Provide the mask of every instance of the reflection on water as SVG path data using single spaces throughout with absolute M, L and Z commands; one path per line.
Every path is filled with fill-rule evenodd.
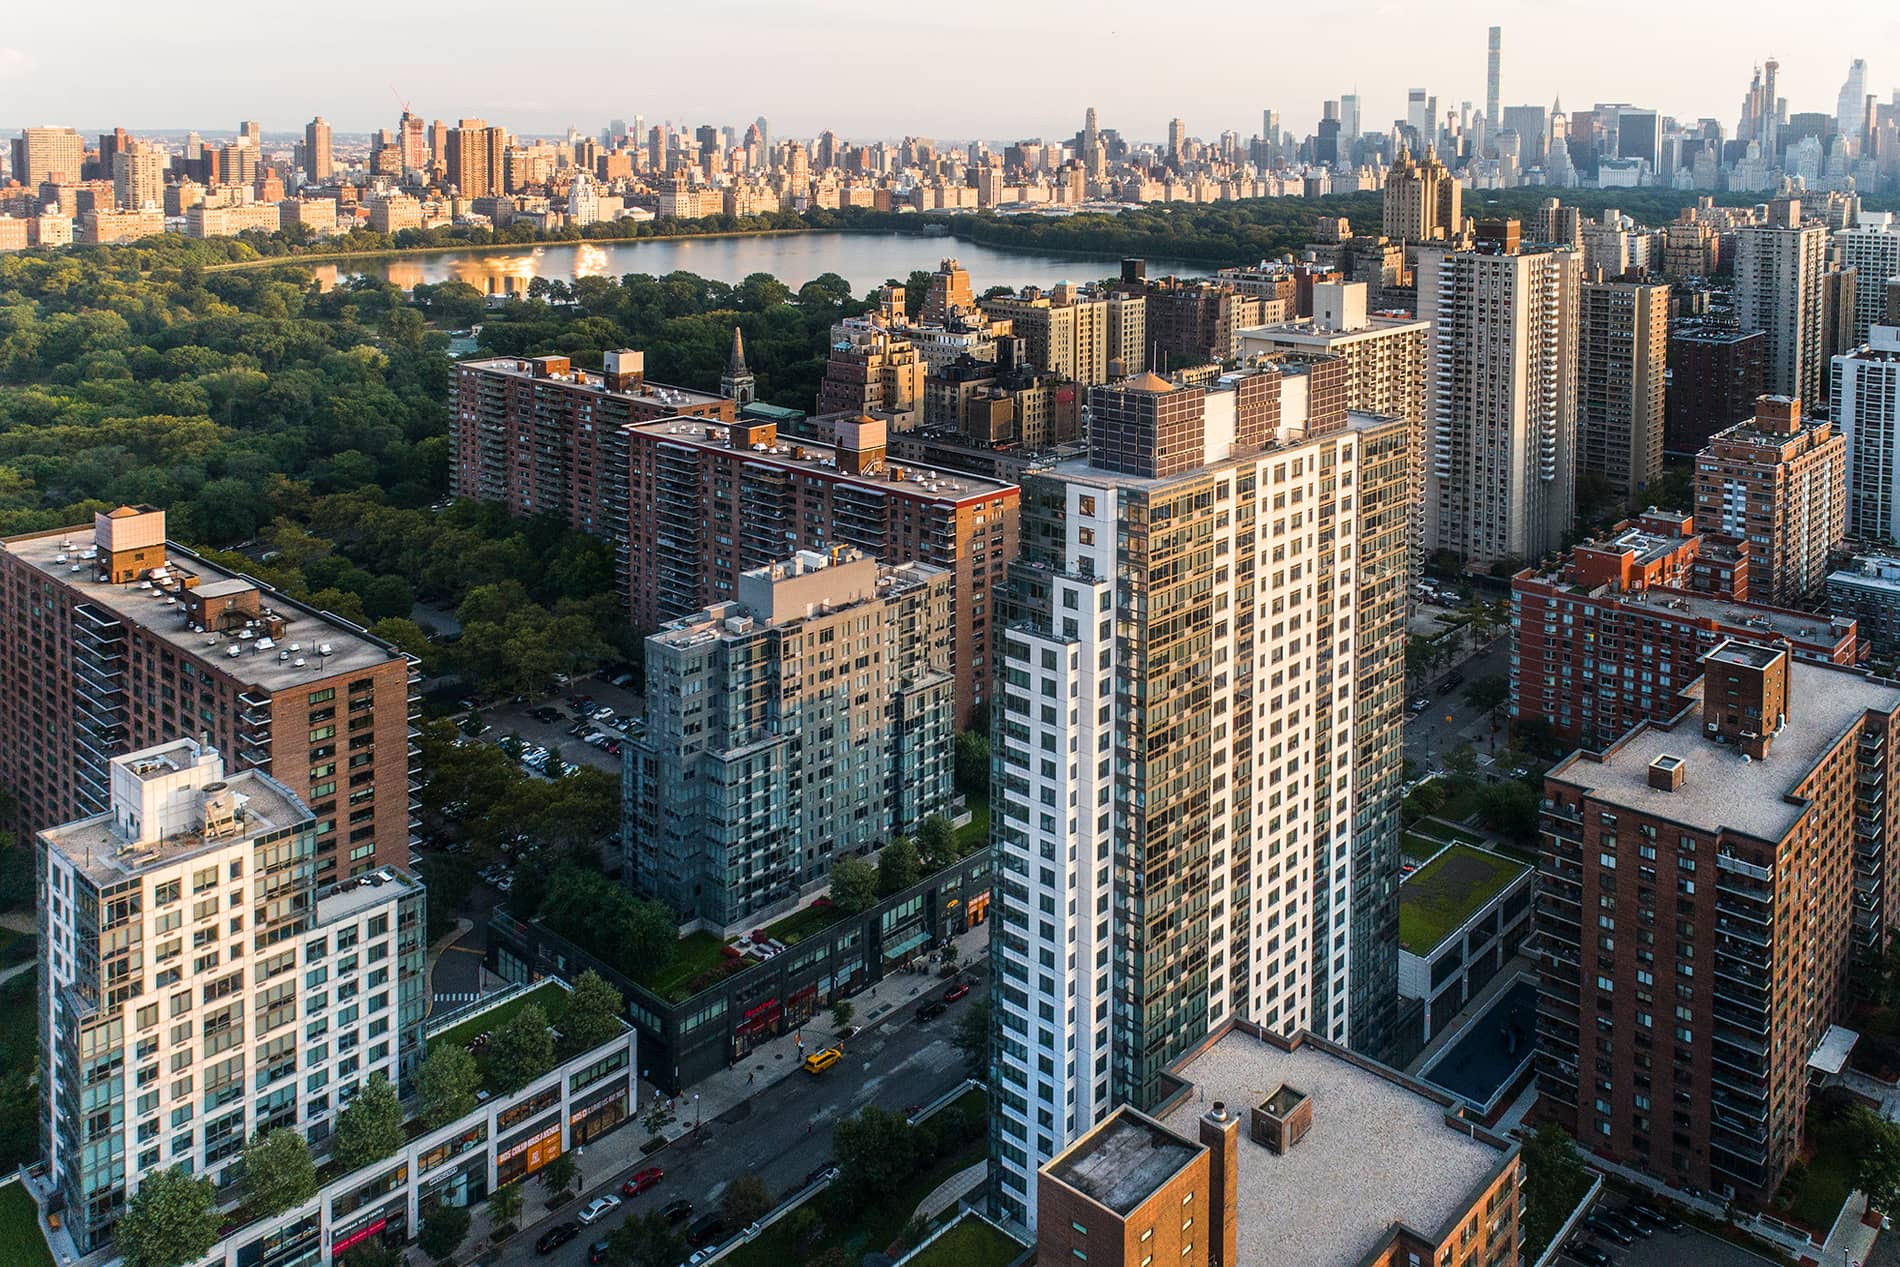
M 840 274 L 858 295 L 890 278 L 902 279 L 913 269 L 934 269 L 940 257 L 954 254 L 969 271 L 978 292 L 990 286 L 1051 285 L 1061 280 L 1086 281 L 1115 275 L 1119 262 L 1111 256 L 1092 258 L 1003 250 L 947 238 L 827 233 L 812 233 L 700 239 L 570 243 L 475 249 L 324 264 L 312 268 L 320 285 L 328 290 L 344 276 L 367 275 L 407 288 L 459 279 L 487 294 L 519 294 L 538 276 L 567 281 L 590 276 L 618 277 L 634 272 L 659 276 L 682 270 L 734 285 L 753 273 L 770 273 L 795 289 L 826 272 Z M 1151 258 L 1148 274 L 1211 272 L 1208 266 Z

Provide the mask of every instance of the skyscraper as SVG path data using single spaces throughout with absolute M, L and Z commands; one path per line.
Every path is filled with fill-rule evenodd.
M 116 204 L 125 209 L 164 208 L 164 179 L 171 157 L 162 147 L 150 142 L 130 141 L 114 155 L 112 167 Z
M 1430 148 L 1416 161 L 1408 150 L 1402 149 L 1388 174 L 1383 197 L 1383 230 L 1386 237 L 1403 243 L 1420 243 L 1443 240 L 1458 235 L 1463 229 L 1462 186 Z
M 1181 118 L 1175 117 L 1170 120 L 1168 127 L 1167 156 L 1170 162 L 1177 167 L 1182 163 L 1186 139 L 1185 124 Z
M 1866 62 L 1856 57 L 1851 65 L 1849 73 L 1840 91 L 1837 104 L 1837 123 L 1840 135 L 1854 141 L 1861 141 L 1866 109 Z
M 11 171 L 14 179 L 32 190 L 55 175 L 75 183 L 81 178 L 85 152 L 85 141 L 74 129 L 66 127 L 27 127 L 12 141 Z
M 1827 231 L 1821 222 L 1803 223 L 1801 201 L 1784 197 L 1771 202 L 1769 223 L 1744 227 L 1738 231 L 1735 271 L 1735 315 L 1742 331 L 1759 330 L 1766 332 L 1765 379 L 1768 392 L 1817 402 L 1826 399 L 1825 384 L 1826 365 L 1821 356 L 1824 299 L 1821 275 L 1826 266 Z
M 1695 527 L 1701 531 L 1750 541 L 1748 595 L 1752 602 L 1790 608 L 1804 607 L 1823 596 L 1830 552 L 1844 540 L 1847 516 L 1846 439 L 1830 422 L 1802 419 L 1802 401 L 1767 395 L 1758 400 L 1755 419 L 1716 433 L 1695 461 Z
M 504 192 L 506 136 L 504 129 L 490 126 L 480 118 L 463 118 L 446 136 L 447 177 L 459 196 L 467 198 L 489 197 Z
M 1593 281 L 1581 286 L 1577 417 L 1577 465 L 1579 474 L 1600 477 L 1628 504 L 1636 504 L 1646 486 L 1662 474 L 1669 285 Z
M 1854 317 L 1849 347 L 1857 347 L 1867 342 L 1871 328 L 1885 320 L 1886 294 L 1885 280 L 1900 276 L 1900 218 L 1891 213 L 1862 212 L 1856 226 L 1835 231 L 1832 241 L 1842 267 L 1856 272 Z
M 1487 91 L 1485 120 L 1489 134 L 1494 135 L 1502 127 L 1500 87 L 1501 73 L 1501 27 L 1493 26 L 1488 32 Z
M 333 175 L 332 137 L 331 126 L 322 116 L 316 116 L 305 127 L 305 173 L 309 180 L 316 183 L 327 183 Z
M 1856 351 L 1834 358 L 1832 420 L 1844 431 L 1847 442 L 1846 475 L 1848 486 L 1848 532 L 1864 539 L 1900 541 L 1900 326 L 1878 324 L 1871 328 L 1868 341 Z
M 1408 89 L 1406 122 L 1414 134 L 1415 144 L 1421 148 L 1433 146 L 1435 139 L 1434 109 L 1424 88 Z
M 1395 848 L 1400 688 L 1386 670 L 1402 662 L 1407 423 L 1358 415 L 1283 387 L 1300 372 L 1265 369 L 1227 377 L 1212 391 L 1148 376 L 1092 392 L 1092 406 L 1114 426 L 1091 434 L 1091 456 L 1029 477 L 1024 490 L 1026 556 L 1012 568 L 993 733 L 999 773 L 991 804 L 999 868 L 993 993 L 1000 1033 L 991 1165 L 998 1210 L 1013 1221 L 1032 1222 L 1035 1169 L 1123 1102 L 1151 1111 L 1164 1094 L 1165 1068 L 1230 1018 L 1361 1044 L 1354 967 L 1385 979 L 1366 983 L 1366 998 L 1396 999 Z M 1362 669 L 1384 675 L 1373 695 L 1357 690 Z
M 1419 318 L 1430 322 L 1432 460 L 1425 487 L 1427 548 L 1448 550 L 1473 563 L 1535 558 L 1558 546 L 1574 515 L 1574 462 L 1580 261 L 1567 247 L 1508 254 L 1438 249 L 1421 250 L 1418 267 Z
M 1341 159 L 1350 158 L 1350 147 L 1359 139 L 1361 132 L 1361 99 L 1357 93 L 1343 95 L 1340 99 L 1339 113 L 1341 145 L 1346 148 L 1347 153 Z

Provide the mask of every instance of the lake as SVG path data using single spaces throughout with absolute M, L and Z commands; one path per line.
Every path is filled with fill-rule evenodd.
M 942 257 L 955 256 L 968 271 L 977 294 L 992 286 L 1050 285 L 1063 280 L 1082 282 L 1119 275 L 1119 256 L 1084 257 L 992 248 L 945 237 L 814 232 L 714 238 L 568 243 L 459 250 L 312 265 L 317 278 L 326 289 L 343 276 L 366 275 L 404 286 L 460 279 L 489 294 L 522 292 L 535 276 L 570 281 L 584 276 L 662 275 L 681 270 L 734 285 L 753 273 L 769 273 L 795 289 L 829 271 L 846 278 L 857 296 L 893 277 L 903 279 L 914 269 L 934 270 Z M 1212 273 L 1208 265 L 1150 258 L 1148 275 Z

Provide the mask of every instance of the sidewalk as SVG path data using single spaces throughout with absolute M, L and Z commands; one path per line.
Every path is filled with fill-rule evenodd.
M 1822 1264 L 1846 1264 L 1850 1267 L 1866 1263 L 1880 1233 L 1878 1228 L 1866 1224 L 1863 1219 L 1867 1206 L 1865 1195 L 1856 1190 L 1850 1194 L 1826 1240 L 1821 1256 Z
M 1586 1165 L 1640 1187 L 1716 1221 L 1728 1221 L 1727 1208 L 1723 1203 L 1704 1197 L 1693 1197 L 1645 1173 L 1623 1166 L 1592 1153 L 1584 1153 L 1583 1158 Z M 1814 1258 L 1817 1248 L 1811 1237 L 1797 1236 L 1774 1222 L 1743 1216 L 1732 1221 L 1735 1226 L 1771 1244 L 1796 1258 Z

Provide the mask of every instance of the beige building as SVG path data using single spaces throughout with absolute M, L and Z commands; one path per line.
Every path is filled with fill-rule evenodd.
M 1575 251 L 1560 248 L 1512 254 L 1434 249 L 1420 251 L 1418 269 L 1419 318 L 1429 322 L 1431 455 L 1426 480 L 1426 548 L 1450 551 L 1471 563 L 1487 564 L 1503 559 L 1533 559 L 1559 547 L 1573 519 L 1580 266 Z
M 81 214 L 74 240 L 80 244 L 97 245 L 132 242 L 165 232 L 165 219 L 162 211 L 156 208 L 139 210 L 122 210 L 98 209 L 85 211 Z
M 28 220 L 11 216 L 0 216 L 0 252 L 7 252 L 24 250 L 30 245 L 29 224 Z
M 370 227 L 378 233 L 393 234 L 406 229 L 419 229 L 424 224 L 421 203 L 410 194 L 394 193 L 374 200 L 369 205 Z
M 1662 284 L 1590 282 L 1581 285 L 1577 417 L 1577 467 L 1580 475 L 1593 475 L 1606 481 L 1627 504 L 1637 504 L 1647 486 L 1662 475 L 1662 464 L 1670 286 Z
M 123 209 L 163 208 L 165 176 L 170 161 L 170 154 L 158 146 L 136 141 L 114 155 L 112 172 L 116 205 Z
M 281 227 L 281 212 L 275 202 L 223 206 L 197 205 L 186 212 L 186 236 L 194 238 L 225 237 L 252 230 L 275 234 Z
M 1736 319 L 1741 330 L 1763 330 L 1766 334 L 1764 381 L 1769 392 L 1779 395 L 1814 401 L 1827 400 L 1827 362 L 1823 353 L 1825 300 L 1822 276 L 1827 267 L 1828 233 L 1823 221 L 1803 222 L 1800 199 L 1784 198 L 1772 202 L 1768 224 L 1744 226 L 1738 233 L 1734 291 Z
M 1753 602 L 1782 607 L 1801 607 L 1824 597 L 1830 551 L 1845 538 L 1847 512 L 1847 437 L 1827 421 L 1803 421 L 1801 400 L 1770 396 L 1758 400 L 1755 419 L 1716 433 L 1696 459 L 1694 516 L 1696 531 L 1746 538 L 1750 545 L 1749 597 Z
M 867 414 L 887 422 L 893 430 L 911 430 L 921 425 L 926 367 L 916 348 L 904 334 L 879 322 L 853 318 L 832 327 L 833 339 L 816 403 L 816 414 Z
M 67 127 L 27 127 L 11 143 L 12 152 L 11 171 L 14 179 L 31 190 L 50 180 L 76 182 L 81 178 L 86 150 L 84 139 L 74 129 Z
M 1108 381 L 1109 344 L 1109 303 L 1107 295 L 1082 290 L 1065 281 L 1047 291 L 1027 286 L 1015 295 L 1006 295 L 982 301 L 983 311 L 994 320 L 1009 320 L 1016 336 L 1024 340 L 1027 363 L 1090 387 Z
M 1383 202 L 1383 231 L 1386 238 L 1411 244 L 1454 238 L 1462 231 L 1463 222 L 1461 185 L 1429 148 L 1422 160 L 1415 160 L 1403 149 L 1388 175 Z

